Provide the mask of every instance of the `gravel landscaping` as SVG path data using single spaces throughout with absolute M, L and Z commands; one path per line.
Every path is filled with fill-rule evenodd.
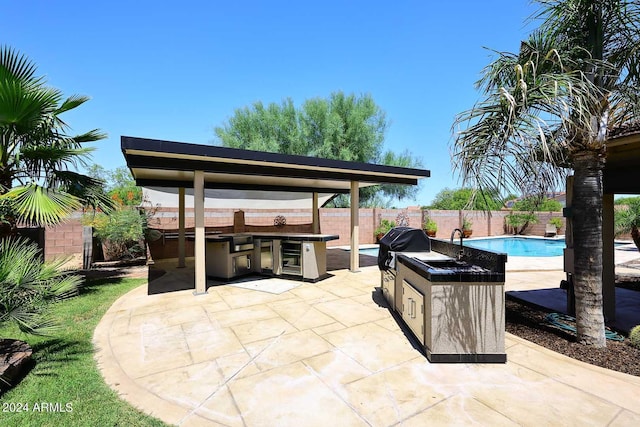
M 551 325 L 544 319 L 548 312 L 511 300 L 506 300 L 506 331 L 512 334 L 572 358 L 601 367 L 640 377 L 640 349 L 631 346 L 627 340 L 620 342 L 607 340 L 607 347 L 602 349 L 587 348 L 583 345 L 576 343 L 575 334 L 560 329 Z

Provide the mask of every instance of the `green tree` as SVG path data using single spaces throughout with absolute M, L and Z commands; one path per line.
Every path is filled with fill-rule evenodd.
M 272 103 L 265 107 L 260 101 L 251 106 L 236 110 L 233 117 L 221 126 L 215 128 L 217 139 L 222 146 L 270 152 L 303 155 L 333 159 L 409 167 L 421 167 L 421 160 L 413 157 L 408 151 L 398 154 L 383 150 L 385 132 L 388 125 L 385 114 L 369 95 L 358 96 L 335 92 L 328 98 L 316 98 L 305 101 L 300 109 L 296 109 L 291 99 L 286 99 L 280 104 Z M 414 186 L 385 185 L 362 189 L 360 193 L 360 206 L 387 204 L 393 199 L 414 198 L 419 190 Z M 348 197 L 338 197 L 331 202 L 333 206 L 348 206 Z
M 452 210 L 485 210 L 483 211 L 499 210 L 503 207 L 504 203 L 498 192 L 494 190 L 489 190 L 478 193 L 470 188 L 451 189 L 445 188 L 436 194 L 435 198 L 427 208 L 429 209 Z
M 563 166 L 574 170 L 573 220 L 576 310 L 578 342 L 602 348 L 606 345 L 602 301 L 602 172 L 606 158 L 607 137 L 610 130 L 633 121 L 640 111 L 640 79 L 640 2 L 625 0 L 537 0 L 542 6 L 536 18 L 542 23 L 521 46 L 517 54 L 505 52 L 497 53 L 497 59 L 484 69 L 482 78 L 477 84 L 487 97 L 471 109 L 458 115 L 454 125 L 461 128 L 454 141 L 454 162 L 465 182 L 481 188 L 492 188 L 497 184 L 512 190 L 521 190 L 523 183 L 540 185 L 539 194 L 563 184 Z
M 102 194 L 107 198 L 113 201 L 116 206 L 139 206 L 142 201 L 142 189 L 137 186 L 130 171 L 127 167 L 121 166 L 113 170 L 106 170 L 103 166 L 96 164 L 92 164 L 87 169 L 87 174 L 103 182 Z
M 527 212 L 557 212 L 562 210 L 562 204 L 557 200 L 544 197 L 536 196 L 531 196 L 517 201 L 512 205 L 512 210 L 516 211 Z
M 100 182 L 91 177 L 69 170 L 84 163 L 92 150 L 83 144 L 103 139 L 105 135 L 96 129 L 74 137 L 68 134 L 69 128 L 60 115 L 81 105 L 89 99 L 83 96 L 73 95 L 65 99 L 59 90 L 46 86 L 44 78 L 35 75 L 36 67 L 27 58 L 8 47 L 0 47 L 0 198 L 5 214 L 2 220 L 8 225 L 3 233 L 14 227 L 18 221 L 40 225 L 50 225 L 59 222 L 71 212 L 81 207 L 83 203 L 98 204 L 109 202 L 99 197 Z
M 215 128 L 215 134 L 223 146 L 267 152 L 294 154 L 305 154 L 309 151 L 302 141 L 298 119 L 298 113 L 291 99 L 286 99 L 280 105 L 272 103 L 265 107 L 259 100 L 250 106 L 235 110 L 234 115 L 223 126 Z

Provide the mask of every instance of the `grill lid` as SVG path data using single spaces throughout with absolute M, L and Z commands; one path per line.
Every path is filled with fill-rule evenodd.
M 423 230 L 409 227 L 396 227 L 392 229 L 380 239 L 380 244 L 378 258 L 378 265 L 380 270 L 387 270 L 393 267 L 393 256 L 390 252 L 431 252 L 431 243 L 429 237 L 425 234 Z

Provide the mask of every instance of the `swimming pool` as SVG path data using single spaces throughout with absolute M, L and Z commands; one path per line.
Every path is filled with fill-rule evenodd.
M 359 250 L 359 254 L 363 255 L 367 255 L 377 257 L 378 255 L 379 250 L 378 247 L 372 247 L 368 248 L 360 248 Z
M 559 239 L 527 238 L 523 237 L 498 237 L 500 238 L 464 240 L 465 246 L 497 252 L 506 253 L 511 256 L 532 257 L 543 257 L 562 256 L 565 246 L 565 239 Z
M 535 238 L 513 237 L 497 237 L 499 238 L 464 240 L 463 244 L 466 246 L 502 253 L 506 253 L 511 256 L 539 257 L 562 256 L 565 245 L 564 239 L 549 239 Z M 359 248 L 359 254 L 378 257 L 378 247 Z
M 506 253 L 510 256 L 535 257 L 541 257 L 562 256 L 565 245 L 564 239 L 551 239 L 535 238 L 513 237 L 497 237 L 499 238 L 464 240 L 463 244 L 466 246 L 502 253 Z M 377 247 L 359 248 L 359 254 L 377 257 L 379 252 Z
M 536 238 L 516 237 L 511 236 L 503 237 L 480 239 L 464 240 L 463 244 L 466 246 L 502 253 L 506 253 L 510 256 L 531 257 L 543 257 L 562 256 L 565 243 L 565 239 L 552 239 Z M 360 248 L 359 254 L 378 257 L 378 247 L 370 247 L 368 248 Z M 624 245 L 625 243 L 616 242 L 614 246 Z

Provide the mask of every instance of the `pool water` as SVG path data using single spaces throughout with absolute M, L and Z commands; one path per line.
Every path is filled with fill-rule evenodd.
M 529 238 L 521 237 L 500 237 L 495 238 L 464 240 L 463 244 L 466 246 L 487 250 L 500 253 L 506 253 L 510 256 L 535 257 L 543 257 L 562 256 L 565 246 L 565 239 L 559 239 Z M 359 254 L 378 257 L 378 247 L 371 248 L 360 248 Z M 616 242 L 616 246 L 625 244 Z
M 498 237 L 500 238 L 464 240 L 463 244 L 466 246 L 502 253 L 506 253 L 510 256 L 539 257 L 562 256 L 565 245 L 564 239 L 550 239 L 534 238 L 512 237 Z M 359 254 L 378 257 L 378 247 L 370 248 L 359 248 Z
M 377 257 L 379 252 L 378 247 L 374 247 L 372 248 L 360 248 L 359 250 L 359 254 L 363 255 L 367 255 Z
M 480 239 L 467 240 L 463 242 L 465 246 L 497 252 L 506 253 L 511 256 L 534 257 L 543 257 L 562 256 L 564 247 L 566 247 L 564 239 L 551 239 L 535 238 L 513 237 L 500 237 L 502 238 Z

